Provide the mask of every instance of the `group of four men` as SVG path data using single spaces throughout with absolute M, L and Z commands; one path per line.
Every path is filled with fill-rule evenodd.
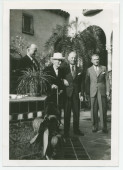
M 91 61 L 93 65 L 89 68 L 87 70 L 86 76 L 84 81 L 84 76 L 81 70 L 82 69 L 77 66 L 77 58 L 76 53 L 75 51 L 71 51 L 68 56 L 68 62 L 63 68 L 61 65 L 62 61 L 65 59 L 62 55 L 61 53 L 54 53 L 53 57 L 51 57 L 52 65 L 47 66 L 44 70 L 48 75 L 50 75 L 49 79 L 48 88 L 48 100 L 53 102 L 58 105 L 58 98 L 59 100 L 59 104 L 61 104 L 61 97 L 59 96 L 62 96 L 62 100 L 64 109 L 64 134 L 67 138 L 69 135 L 70 125 L 71 111 L 73 111 L 73 130 L 75 134 L 83 136 L 85 134 L 84 133 L 80 131 L 79 127 L 80 107 L 80 101 L 83 101 L 84 95 L 85 93 L 88 100 L 90 97 L 91 107 L 92 128 L 92 132 L 96 132 L 99 130 L 98 119 L 98 109 L 100 113 L 100 117 L 102 132 L 107 133 L 107 124 L 106 120 L 107 110 L 106 104 L 107 106 L 107 97 L 109 97 L 109 86 L 107 72 L 106 67 L 99 64 L 99 55 L 95 54 L 92 55 L 91 60 Z M 35 59 L 34 58 L 35 52 L 37 51 L 37 47 L 35 44 L 31 44 L 28 48 L 27 50 L 27 54 L 23 59 L 22 65 L 27 68 L 28 67 L 33 66 L 37 71 L 37 63 Z

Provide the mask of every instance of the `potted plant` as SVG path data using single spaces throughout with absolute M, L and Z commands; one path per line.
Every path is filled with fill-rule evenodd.
M 29 68 L 26 70 L 22 71 L 22 75 L 18 78 L 18 81 L 17 94 L 25 94 L 29 96 L 40 96 L 44 94 L 45 94 L 45 93 L 47 89 L 47 83 L 49 83 L 48 81 L 49 75 L 48 75 L 43 71 L 43 67 L 41 66 L 40 65 L 40 70 L 36 71 L 37 70 Z

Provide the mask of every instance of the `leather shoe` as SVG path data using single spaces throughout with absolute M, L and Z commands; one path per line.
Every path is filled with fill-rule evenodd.
M 74 134 L 82 136 L 84 136 L 84 133 L 82 132 L 78 129 L 79 130 L 75 130 L 74 133 Z

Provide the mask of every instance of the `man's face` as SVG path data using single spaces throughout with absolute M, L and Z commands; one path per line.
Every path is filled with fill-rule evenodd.
M 98 66 L 99 64 L 99 56 L 94 55 L 93 57 L 92 55 L 91 63 L 92 61 L 93 65 Z
M 71 65 L 75 65 L 76 63 L 76 53 L 73 52 L 69 54 L 68 59 L 68 60 Z
M 63 61 L 55 59 L 53 60 L 52 61 L 52 62 L 55 67 L 55 68 L 59 68 L 62 62 Z
M 31 47 L 28 49 L 28 53 L 29 53 L 31 57 L 35 57 L 37 51 L 37 47 Z

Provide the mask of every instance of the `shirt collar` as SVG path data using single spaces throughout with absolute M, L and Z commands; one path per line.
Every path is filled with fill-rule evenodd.
M 93 65 L 94 69 L 94 70 L 98 70 L 99 69 L 99 65 L 97 66 Z
M 75 65 L 70 64 L 70 66 L 71 70 L 72 69 L 73 65 L 75 69 Z
M 59 72 L 58 71 L 59 68 L 56 68 L 53 64 L 53 70 L 54 68 L 55 72 Z
M 33 60 L 33 59 L 28 53 L 27 56 L 31 59 L 29 60 Z
M 53 68 L 55 72 L 56 76 L 58 76 L 58 68 L 56 68 L 53 64 Z

